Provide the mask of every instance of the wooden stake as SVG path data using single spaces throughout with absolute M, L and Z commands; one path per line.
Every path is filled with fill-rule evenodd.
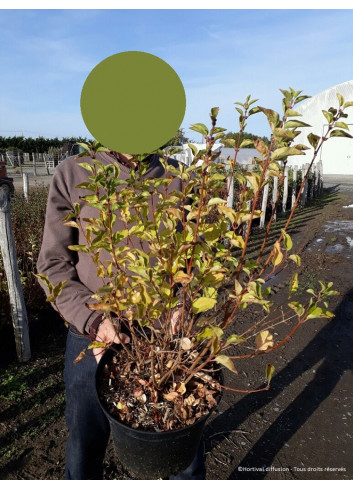
M 0 188 L 0 247 L 6 275 L 7 279 L 15 338 L 17 355 L 20 362 L 24 362 L 29 360 L 31 356 L 29 337 L 27 313 L 24 301 L 19 272 L 17 263 L 17 259 L 11 221 L 9 205 L 8 193 Z
M 37 176 L 37 168 L 36 164 L 35 153 L 32 154 L 33 160 L 33 170 L 34 176 Z
M 261 208 L 262 214 L 260 218 L 260 228 L 263 228 L 265 224 L 266 214 L 267 205 L 269 190 L 269 183 L 268 183 L 264 186 L 263 193 L 262 206 Z M 264 178 L 267 178 L 267 174 L 266 177 Z
M 297 179 L 298 166 L 296 164 L 293 169 L 293 177 L 292 194 L 291 209 L 292 209 L 295 203 L 296 199 L 296 195 Z
M 305 206 L 307 201 L 308 187 L 308 181 L 307 179 L 304 185 L 301 197 L 301 205 L 304 206 Z M 307 163 L 308 164 L 304 164 L 302 168 L 302 178 L 303 180 L 309 168 L 309 164 Z
M 23 173 L 23 188 L 24 196 L 26 200 L 27 201 L 28 201 L 29 185 L 29 178 L 27 173 Z
M 286 165 L 284 169 L 284 176 L 283 189 L 283 193 L 282 210 L 284 214 L 286 211 L 288 196 L 288 173 L 289 169 L 287 165 Z
M 273 180 L 273 184 L 272 203 L 272 209 L 274 209 L 276 201 L 277 201 L 278 193 L 278 177 L 275 176 Z M 276 222 L 276 213 L 275 211 L 273 218 L 273 222 Z

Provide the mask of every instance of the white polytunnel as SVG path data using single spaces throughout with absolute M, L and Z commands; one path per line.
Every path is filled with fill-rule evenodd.
M 328 122 L 322 112 L 322 110 L 327 110 L 331 107 L 338 108 L 339 104 L 337 94 L 341 94 L 344 98 L 346 102 L 353 101 L 353 80 L 351 80 L 332 87 L 306 100 L 301 104 L 295 107 L 296 111 L 302 114 L 302 120 L 312 127 L 299 128 L 303 131 L 295 140 L 295 144 L 303 144 L 310 146 L 307 139 L 308 134 L 312 133 L 320 136 L 324 135 L 328 127 Z M 322 161 L 324 175 L 353 175 L 353 138 L 339 137 L 332 137 L 326 141 L 318 155 L 317 159 Z M 310 163 L 313 157 L 314 149 L 307 150 L 305 156 L 293 156 L 289 158 L 290 164 L 300 167 L 304 164 Z M 348 118 L 342 118 L 341 121 L 347 124 L 350 130 L 350 133 L 353 137 L 353 107 L 349 107 L 343 111 L 348 114 Z

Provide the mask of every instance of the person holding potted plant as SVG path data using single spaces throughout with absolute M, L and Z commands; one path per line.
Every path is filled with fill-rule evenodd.
M 75 157 L 69 157 L 57 168 L 52 180 L 49 194 L 43 240 L 37 266 L 38 274 L 45 275 L 54 283 L 62 281 L 66 283 L 61 296 L 56 301 L 56 306 L 60 313 L 70 324 L 67 341 L 64 376 L 66 392 L 66 420 L 69 431 L 69 436 L 66 449 L 66 465 L 65 476 L 66 480 L 103 479 L 103 460 L 110 433 L 109 423 L 98 402 L 95 389 L 95 374 L 97 365 L 108 345 L 131 342 L 128 334 L 120 332 L 119 320 L 114 322 L 100 313 L 86 308 L 86 303 L 92 303 L 92 295 L 97 288 L 98 283 L 96 269 L 93 265 L 77 259 L 76 253 L 70 250 L 67 246 L 79 244 L 82 240 L 74 228 L 63 226 L 62 220 L 75 206 L 75 202 L 79 201 L 81 191 L 75 187 L 86 177 L 84 168 L 78 166 Z M 99 153 L 96 157 L 105 165 L 114 162 L 119 165 L 121 178 L 128 178 L 130 170 L 137 168 L 131 156 L 108 151 Z M 203 444 L 192 463 L 184 472 L 170 478 L 178 479 L 205 479 L 205 469 L 203 457 Z M 148 158 L 150 174 L 156 178 L 161 176 L 164 171 L 158 161 L 158 155 Z M 91 349 L 84 362 L 74 363 L 80 353 L 86 349 L 93 340 L 107 345 Z M 171 326 L 173 333 L 177 333 L 180 309 L 176 308 L 171 317 Z M 175 180 L 171 191 L 179 185 Z

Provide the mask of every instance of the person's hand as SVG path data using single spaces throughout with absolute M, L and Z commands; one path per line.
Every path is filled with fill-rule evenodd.
M 119 344 L 120 342 L 125 344 L 130 342 L 129 336 L 123 333 L 120 333 L 120 325 L 118 324 L 113 325 L 113 324 L 107 317 L 99 326 L 97 332 L 95 341 L 104 342 L 109 346 L 113 343 Z M 97 362 L 98 363 L 104 352 L 107 348 L 94 348 L 93 353 Z

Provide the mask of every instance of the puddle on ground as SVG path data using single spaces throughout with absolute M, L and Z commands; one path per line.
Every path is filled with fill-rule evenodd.
M 332 255 L 339 254 L 348 258 L 353 258 L 353 220 L 338 220 L 336 221 L 328 221 L 323 226 L 323 232 L 326 236 L 319 237 L 313 241 L 309 247 L 310 251 L 320 252 Z
M 330 245 L 326 246 L 325 251 L 325 253 L 332 254 L 342 253 L 344 250 L 344 246 L 340 244 L 336 244 L 334 245 Z
M 351 232 L 353 236 L 353 220 L 339 220 L 337 221 L 328 221 L 328 222 L 324 224 L 324 232 L 336 233 L 337 232 Z

